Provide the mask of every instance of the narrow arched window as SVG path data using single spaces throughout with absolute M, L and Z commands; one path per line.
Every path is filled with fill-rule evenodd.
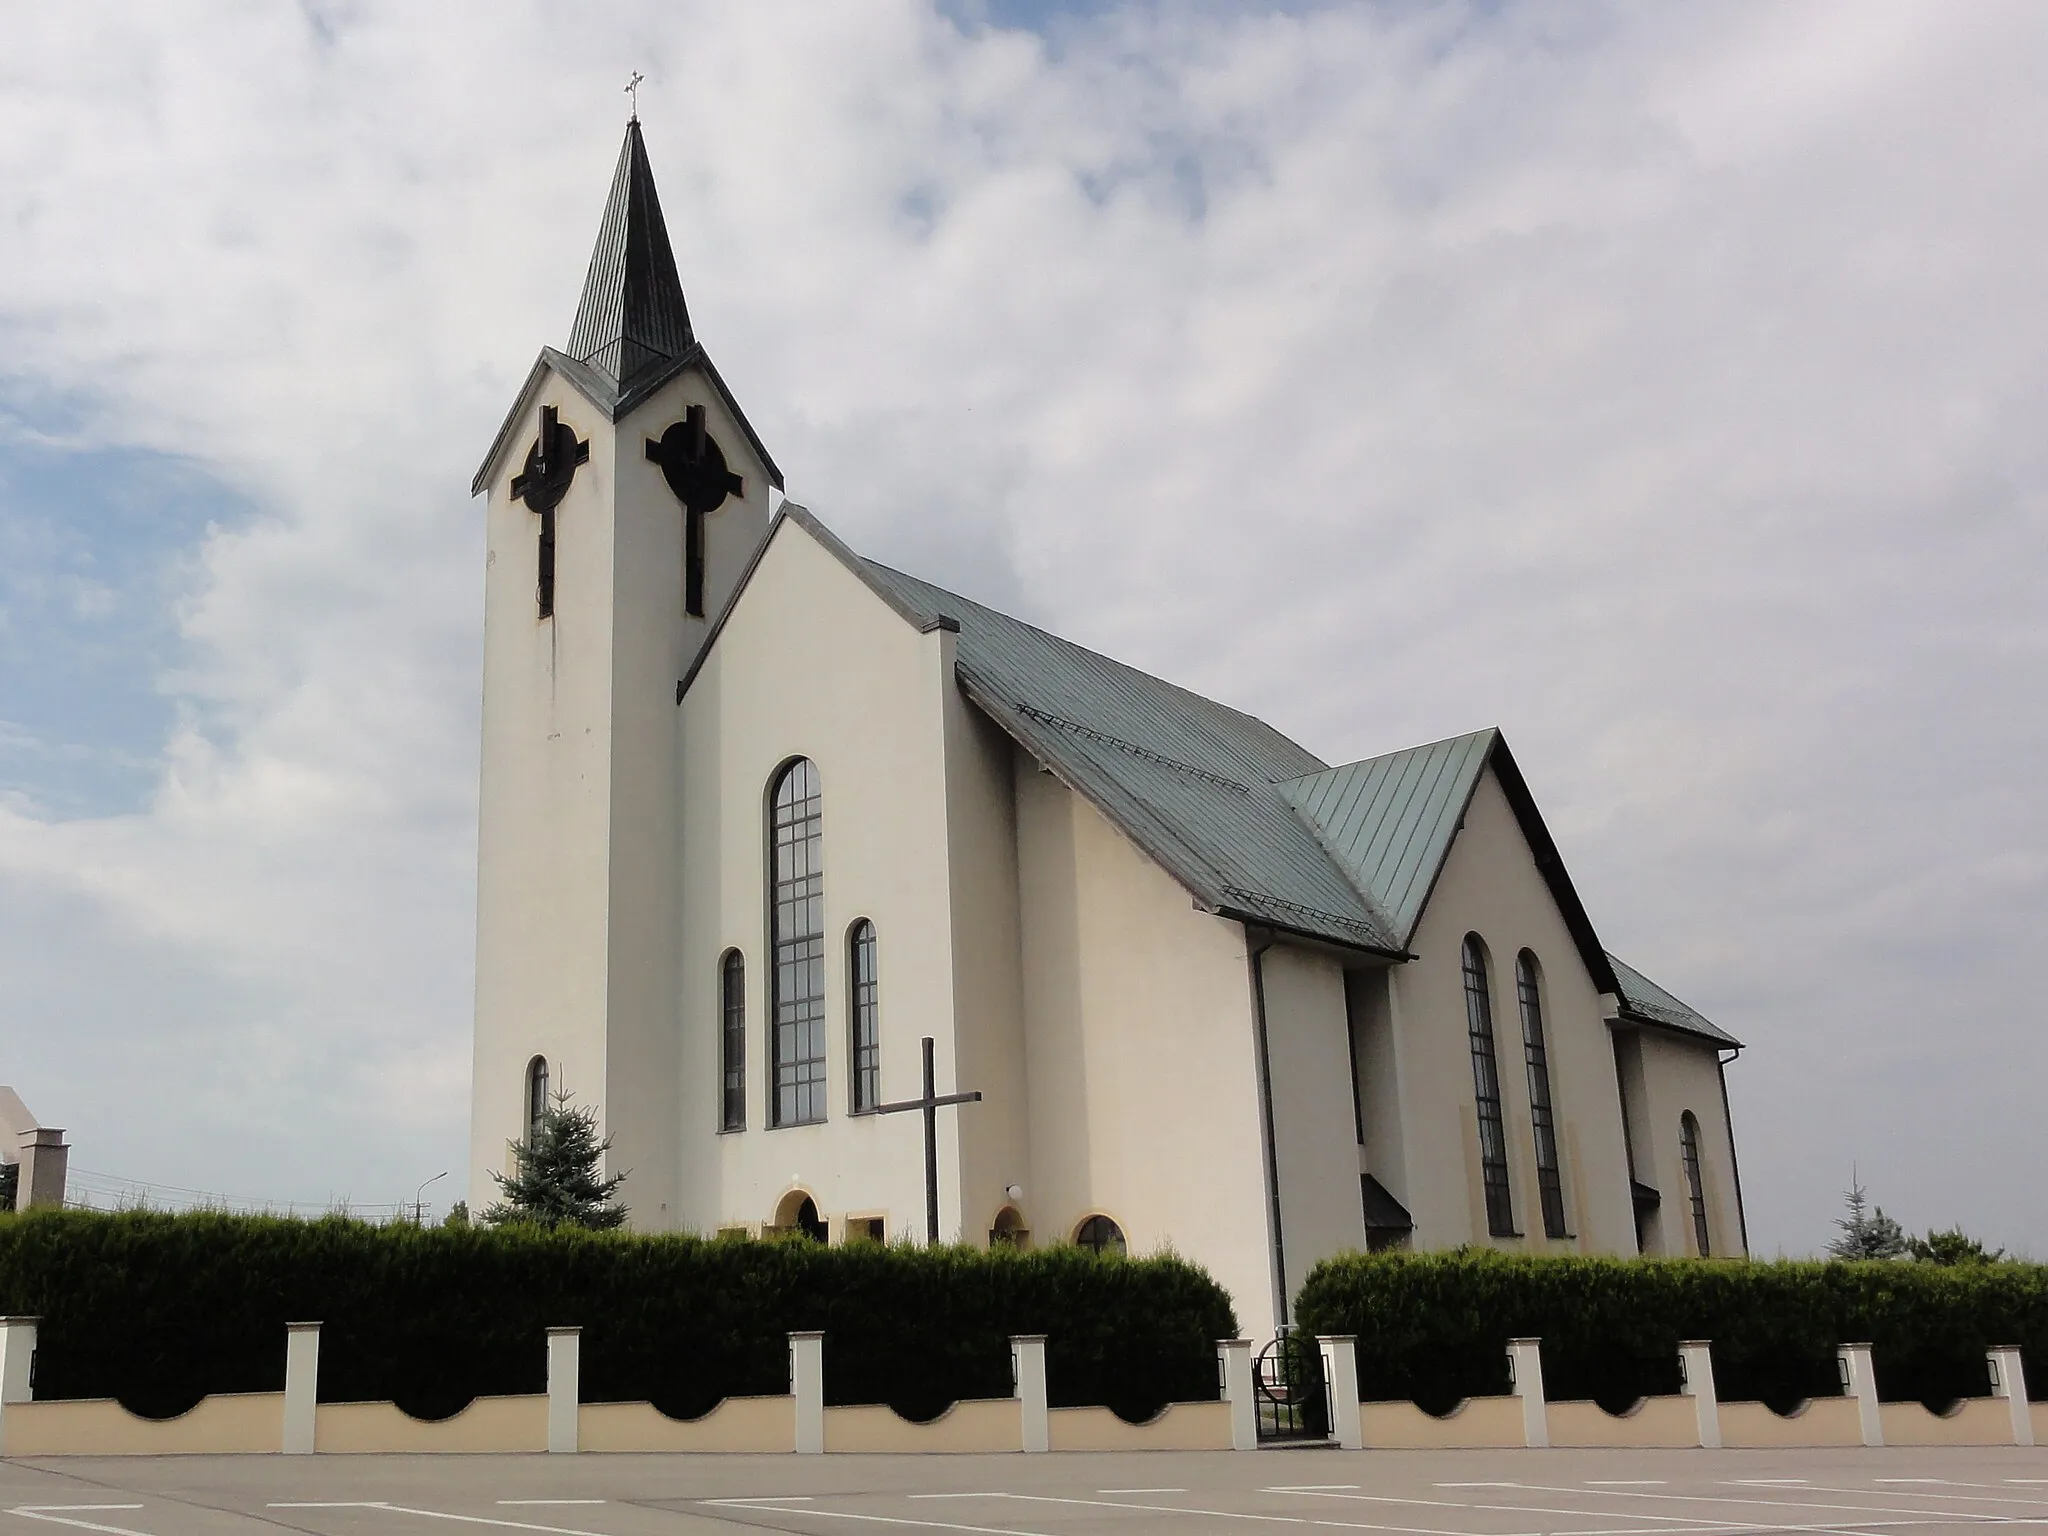
M 1487 963 L 1484 949 L 1476 933 L 1464 941 L 1462 961 L 1475 1092 L 1483 1181 L 1489 1233 L 1495 1236 L 1515 1236 Z
M 1693 1112 L 1687 1111 L 1682 1114 L 1680 1128 L 1680 1146 L 1683 1171 L 1686 1182 L 1697 1252 L 1700 1257 L 1710 1256 L 1711 1252 L 1703 1185 L 1699 1126 Z
M 1100 1255 L 1124 1256 L 1127 1252 L 1126 1239 L 1119 1225 L 1107 1215 L 1095 1214 L 1084 1219 L 1076 1229 L 1074 1240 L 1077 1245 Z
M 1564 1206 L 1537 963 L 1532 951 L 1523 950 L 1517 960 L 1517 989 L 1524 1042 L 1538 1184 L 1546 1237 L 1554 1239 L 1568 1236 Z
M 535 1055 L 529 1063 L 526 1075 L 524 1137 L 530 1147 L 537 1137 L 542 1121 L 549 1107 L 549 1066 L 544 1056 Z
M 770 795 L 771 890 L 770 894 L 772 1019 L 770 1032 L 772 1091 L 771 1124 L 781 1126 L 821 1121 L 825 1118 L 826 1050 L 825 973 L 821 863 L 821 798 L 818 772 L 810 759 L 798 759 L 780 771 Z
M 726 951 L 720 965 L 720 995 L 721 1131 L 734 1131 L 744 1129 L 746 1105 L 746 1025 L 744 961 L 737 948 Z
M 872 1111 L 879 1101 L 878 981 L 876 932 L 872 922 L 864 917 L 849 932 L 848 951 L 852 1109 L 857 1113 Z

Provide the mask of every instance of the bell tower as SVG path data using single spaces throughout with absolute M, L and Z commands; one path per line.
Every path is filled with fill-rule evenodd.
M 496 1198 L 490 1173 L 510 1171 L 509 1144 L 525 1134 L 536 1062 L 551 1086 L 598 1110 L 634 1227 L 674 1225 L 677 1172 L 680 891 L 677 685 L 763 538 L 782 477 L 693 332 L 637 116 L 630 119 L 566 349 L 542 348 L 471 487 L 488 499 L 476 982 L 469 1185 L 472 1209 Z

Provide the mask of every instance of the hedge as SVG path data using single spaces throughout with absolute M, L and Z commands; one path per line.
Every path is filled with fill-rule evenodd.
M 1678 1392 L 1677 1343 L 1689 1339 L 1711 1340 L 1718 1394 L 1723 1401 L 1761 1400 L 1782 1411 L 1803 1399 L 1840 1393 L 1835 1350 L 1841 1342 L 1871 1341 L 1880 1396 L 1940 1406 L 1989 1391 L 1984 1350 L 1995 1343 L 2022 1345 L 2031 1396 L 2048 1396 L 2048 1266 L 2013 1263 L 1951 1267 L 1911 1262 L 1718 1261 L 1516 1256 L 1485 1249 L 1430 1254 L 1347 1255 L 1318 1264 L 1307 1278 L 1295 1309 L 1299 1326 L 1317 1333 L 1356 1334 L 1362 1396 L 1371 1399 L 1410 1399 L 1439 1414 L 1464 1397 L 1509 1391 L 1504 1345 L 1512 1336 L 1542 1339 L 1546 1395 L 1555 1400 L 1591 1399 L 1616 1412 L 1643 1396 Z
M 1146 1418 L 1167 1402 L 1216 1398 L 1215 1341 L 1236 1336 L 1229 1296 L 1199 1268 L 1175 1258 L 1118 1259 L 1067 1246 L 1026 1253 L 615 1233 L 373 1225 L 338 1217 L 308 1221 L 223 1214 L 44 1212 L 0 1218 L 0 1315 L 39 1315 L 38 1398 L 110 1397 L 151 1418 L 180 1413 L 209 1393 L 281 1390 L 287 1321 L 322 1321 L 320 1396 L 324 1401 L 391 1400 L 420 1417 L 446 1417 L 476 1396 L 544 1390 L 546 1326 L 582 1326 L 581 1388 L 585 1401 L 650 1401 L 669 1415 L 694 1418 L 726 1396 L 787 1392 L 787 1332 L 823 1329 L 828 1403 L 888 1403 L 911 1418 L 930 1418 L 955 1399 L 1009 1395 L 1011 1334 L 1046 1333 L 1048 1390 L 1054 1405 L 1106 1404 L 1127 1418 Z

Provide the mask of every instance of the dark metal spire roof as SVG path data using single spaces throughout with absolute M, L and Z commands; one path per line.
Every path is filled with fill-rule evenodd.
M 694 337 L 637 117 L 629 123 L 567 349 L 569 356 L 598 373 L 620 396 L 629 393 L 641 376 L 675 362 L 694 346 Z

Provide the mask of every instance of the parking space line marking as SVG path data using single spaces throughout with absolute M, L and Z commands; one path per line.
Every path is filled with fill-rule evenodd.
M 26 1514 L 40 1512 L 97 1512 L 139 1510 L 145 1507 L 140 1503 L 95 1503 L 91 1504 L 76 1504 L 25 1506 L 17 1506 L 9 1512 Z
M 947 1522 L 809 1508 L 791 1508 L 783 1506 L 800 1501 L 792 1499 L 778 1505 L 755 1500 L 726 1499 L 699 1501 L 705 1504 L 740 1505 L 766 1512 L 778 1512 L 792 1515 L 891 1524 L 929 1529 L 938 1529 L 968 1533 L 972 1536 L 1040 1536 L 1036 1533 L 1008 1528 L 988 1528 Z M 998 1494 L 992 1497 L 1010 1497 Z
M 1945 1484 L 1948 1480 L 1940 1478 L 1926 1477 L 1908 1477 L 1904 1478 L 1876 1478 L 1872 1481 L 1877 1484 Z
M 600 1498 L 592 1498 L 578 1499 L 572 1498 L 542 1499 L 500 1499 L 495 1502 L 500 1507 L 523 1506 L 593 1506 L 606 1504 L 607 1500 Z
M 1640 1479 L 1628 1480 L 1611 1479 L 1607 1480 L 1586 1480 L 1585 1485 L 1589 1487 L 1630 1487 L 1665 1486 L 1668 1480 L 1656 1479 Z
M 1889 1492 L 1888 1496 L 1901 1497 L 1935 1498 L 1973 1502 L 1990 1502 L 2019 1505 L 2038 1508 L 2046 1501 L 2039 1497 L 2008 1497 L 1986 1494 L 1971 1494 L 1946 1491 L 1939 1493 L 1922 1493 L 1907 1489 L 1897 1489 Z M 1821 1485 L 1809 1485 L 1812 1492 L 1863 1493 L 1869 1490 Z
M 384 1506 L 378 1501 L 309 1501 L 270 1503 L 264 1506 L 270 1509 L 332 1509 L 355 1508 L 378 1508 Z
M 1802 1486 L 1808 1483 L 1809 1479 L 1799 1478 L 1754 1478 L 1726 1480 L 1731 1486 Z
M 150 1533 L 140 1532 L 126 1528 L 76 1519 L 35 1507 L 17 1506 L 9 1509 L 8 1513 L 34 1520 L 59 1524 L 100 1533 L 104 1536 L 150 1536 Z M 138 1508 L 142 1506 L 124 1506 Z
M 1260 1490 L 1268 1493 L 1349 1491 L 1358 1489 L 1360 1485 L 1349 1484 L 1345 1485 L 1287 1485 L 1270 1487 Z
M 378 1503 L 373 1507 L 397 1513 L 494 1527 L 547 1533 L 551 1536 L 606 1536 L 601 1533 L 482 1516 L 457 1514 L 386 1503 Z
M 1144 1487 L 1142 1488 L 1116 1488 L 1095 1490 L 1099 1495 L 1151 1495 L 1184 1494 L 1188 1489 L 1175 1487 Z
M 1098 1499 L 1010 1493 L 1001 1496 L 1007 1499 L 1120 1509 L 1131 1511 L 1191 1515 L 1269 1523 L 1284 1523 L 1329 1528 L 1367 1530 L 1398 1533 L 1402 1536 L 1469 1536 L 1465 1532 L 1423 1527 L 1411 1527 L 1367 1522 L 1320 1519 L 1310 1517 L 1142 1504 L 1114 1503 Z M 1498 1533 L 1502 1536 L 1541 1536 L 1535 1532 Z M 1436 1501 L 1399 1501 L 1427 1503 Z
M 990 1498 L 1002 1498 L 1003 1494 L 996 1492 L 973 1491 L 971 1492 L 957 1492 L 910 1494 L 906 1497 L 915 1500 Z
M 1687 1526 L 1696 1525 L 1702 1517 L 1657 1516 L 1639 1512 L 1592 1511 L 1536 1505 L 1509 1505 L 1473 1502 L 1418 1500 L 1359 1493 L 1327 1492 L 1307 1492 L 1304 1496 L 1365 1502 L 1429 1504 L 1440 1507 L 1518 1513 L 1560 1514 L 1612 1520 L 1651 1519 L 1673 1525 Z M 1711 1523 L 1711 1528 L 1746 1528 L 1746 1522 L 1720 1521 Z M 1561 1491 L 1534 1485 L 1512 1485 L 1536 1491 Z
M 1679 1495 L 1598 1490 L 1578 1490 L 1547 1485 L 1521 1485 L 1531 1491 L 1552 1491 L 1559 1492 L 1594 1491 L 1596 1496 L 1621 1497 L 1655 1500 L 1664 1502 L 1749 1504 L 1812 1510 L 1838 1510 L 1876 1514 L 1919 1514 L 1924 1512 L 1914 1507 L 1835 1504 L 1822 1501 L 1700 1495 Z M 1819 1488 L 1788 1489 L 1784 1491 L 1865 1493 L 1870 1490 Z M 1975 1512 L 1958 1512 L 1954 1518 L 1980 1520 L 1994 1517 Z M 1890 1496 L 1934 1497 L 1934 1495 L 1899 1493 Z M 2040 1502 L 2017 1499 L 2002 1502 L 2029 1504 Z M 1655 1519 L 1670 1519 L 1678 1517 L 1643 1516 Z
M 1522 1485 L 1514 1482 L 1496 1481 L 1468 1481 L 1464 1482 L 1436 1482 L 1432 1486 L 1443 1489 L 1459 1489 L 1516 1488 Z

